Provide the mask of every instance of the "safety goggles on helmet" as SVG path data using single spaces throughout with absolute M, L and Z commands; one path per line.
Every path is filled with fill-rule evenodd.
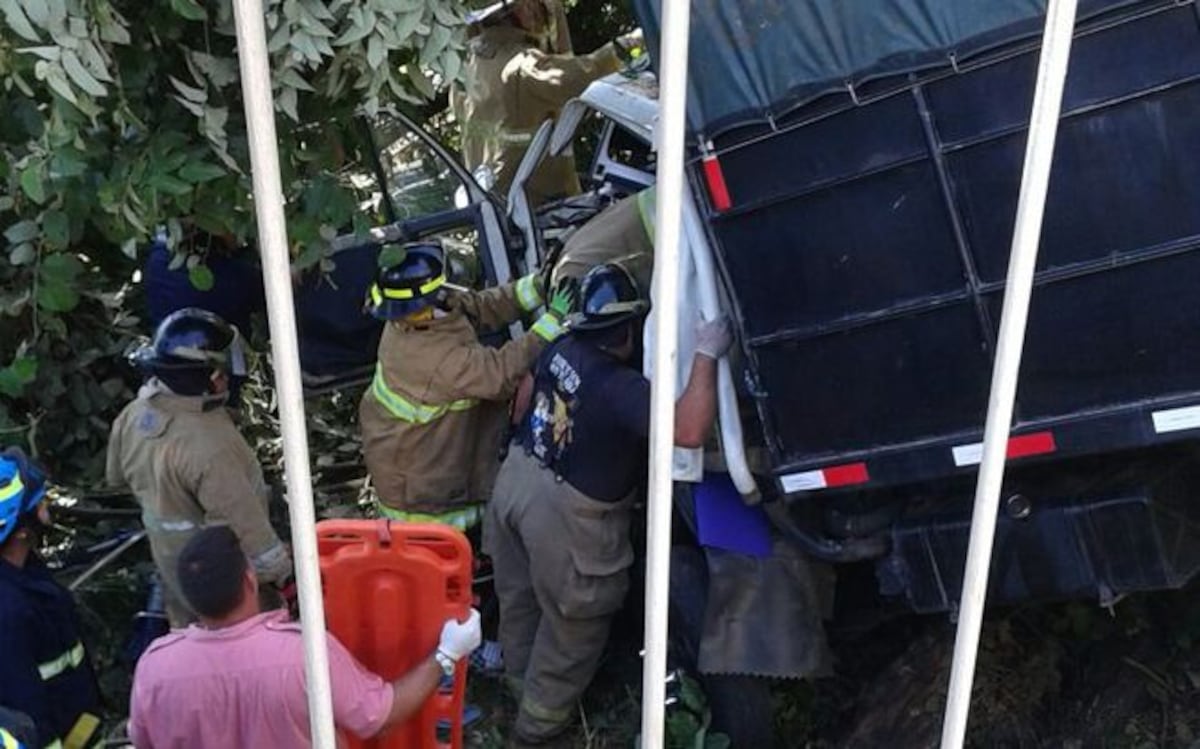
M 150 342 L 139 347 L 128 356 L 134 365 L 149 371 L 219 370 L 235 377 L 244 377 L 248 372 L 246 350 L 240 333 L 235 326 L 226 322 L 216 314 L 200 308 L 186 308 L 177 311 L 163 319 Z
M 399 260 L 381 269 L 375 282 L 368 291 L 366 306 L 372 316 L 384 320 L 393 320 L 402 318 L 429 307 L 440 298 L 441 293 L 447 285 L 445 252 L 438 243 L 412 243 L 402 247 L 403 255 Z
M 4 543 L 17 528 L 22 517 L 36 510 L 45 497 L 45 476 L 39 467 L 35 464 L 18 448 L 7 448 L 0 456 L 0 544 Z

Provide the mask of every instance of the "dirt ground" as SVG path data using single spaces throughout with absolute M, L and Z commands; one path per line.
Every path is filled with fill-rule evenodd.
M 1200 597 L 1193 585 L 1187 590 L 1134 596 L 1109 610 L 1081 603 L 1056 604 L 990 613 L 983 632 L 968 738 L 968 746 L 1022 749 L 1143 749 L 1177 747 L 1200 749 Z M 833 747 L 914 749 L 938 746 L 955 627 L 948 617 L 907 616 L 851 636 L 832 635 L 838 661 L 837 676 L 814 683 L 782 682 L 774 685 L 776 749 Z M 608 664 L 582 706 L 573 745 L 579 749 L 633 746 L 639 720 L 639 675 L 636 654 L 624 653 Z M 486 717 L 468 731 L 469 746 L 500 749 L 514 707 L 495 680 L 476 678 L 471 685 L 471 700 L 485 709 Z M 674 736 L 671 746 L 694 746 L 688 737 Z
M 1200 749 L 1200 582 L 1183 590 L 1131 596 L 1109 610 L 1082 601 L 990 611 L 984 629 L 969 730 L 969 746 L 1063 749 L 1180 747 Z M 868 626 L 831 628 L 831 644 L 837 658 L 836 676 L 813 683 L 785 682 L 773 684 L 776 747 L 893 747 L 900 749 L 937 746 L 954 633 L 950 617 L 905 615 Z M 124 654 L 150 563 L 144 547 L 77 591 L 81 612 L 111 716 L 124 714 L 130 677 Z M 611 650 L 596 682 L 584 700 L 573 738 L 576 748 L 633 747 L 640 717 L 640 635 L 627 632 Z M 472 677 L 469 700 L 484 709 L 484 718 L 468 729 L 468 747 L 501 748 L 514 708 L 496 679 Z M 676 730 L 670 746 L 698 746 L 686 730 Z M 106 536 L 111 529 L 105 522 L 88 528 L 98 536 Z M 130 525 L 128 518 L 113 526 Z

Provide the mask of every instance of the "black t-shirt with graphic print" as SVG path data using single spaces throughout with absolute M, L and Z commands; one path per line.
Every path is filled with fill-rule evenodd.
M 650 408 L 650 385 L 640 372 L 572 334 L 556 342 L 543 352 L 536 365 L 534 390 L 528 412 L 519 429 L 518 442 L 534 457 L 579 491 L 596 500 L 614 502 L 624 498 L 642 481 L 645 468 Z

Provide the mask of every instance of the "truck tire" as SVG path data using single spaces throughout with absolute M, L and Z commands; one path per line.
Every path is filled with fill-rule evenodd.
M 738 675 L 703 675 L 701 680 L 712 714 L 712 731 L 725 734 L 730 738 L 733 749 L 770 748 L 774 746 L 774 714 L 772 702 L 770 681 L 764 678 Z

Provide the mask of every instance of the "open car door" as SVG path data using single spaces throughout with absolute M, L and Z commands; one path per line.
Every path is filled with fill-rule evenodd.
M 370 175 L 361 176 L 386 223 L 365 233 L 340 235 L 332 241 L 333 270 L 303 277 L 296 290 L 296 311 L 306 396 L 368 382 L 373 370 L 382 324 L 362 311 L 364 296 L 377 275 L 379 250 L 382 244 L 428 239 L 441 241 L 447 248 L 455 283 L 480 287 L 506 282 L 514 276 L 514 262 L 524 265 L 513 253 L 522 242 L 509 234 L 506 220 L 491 196 L 443 145 L 409 117 L 395 111 L 361 121 L 371 158 Z

